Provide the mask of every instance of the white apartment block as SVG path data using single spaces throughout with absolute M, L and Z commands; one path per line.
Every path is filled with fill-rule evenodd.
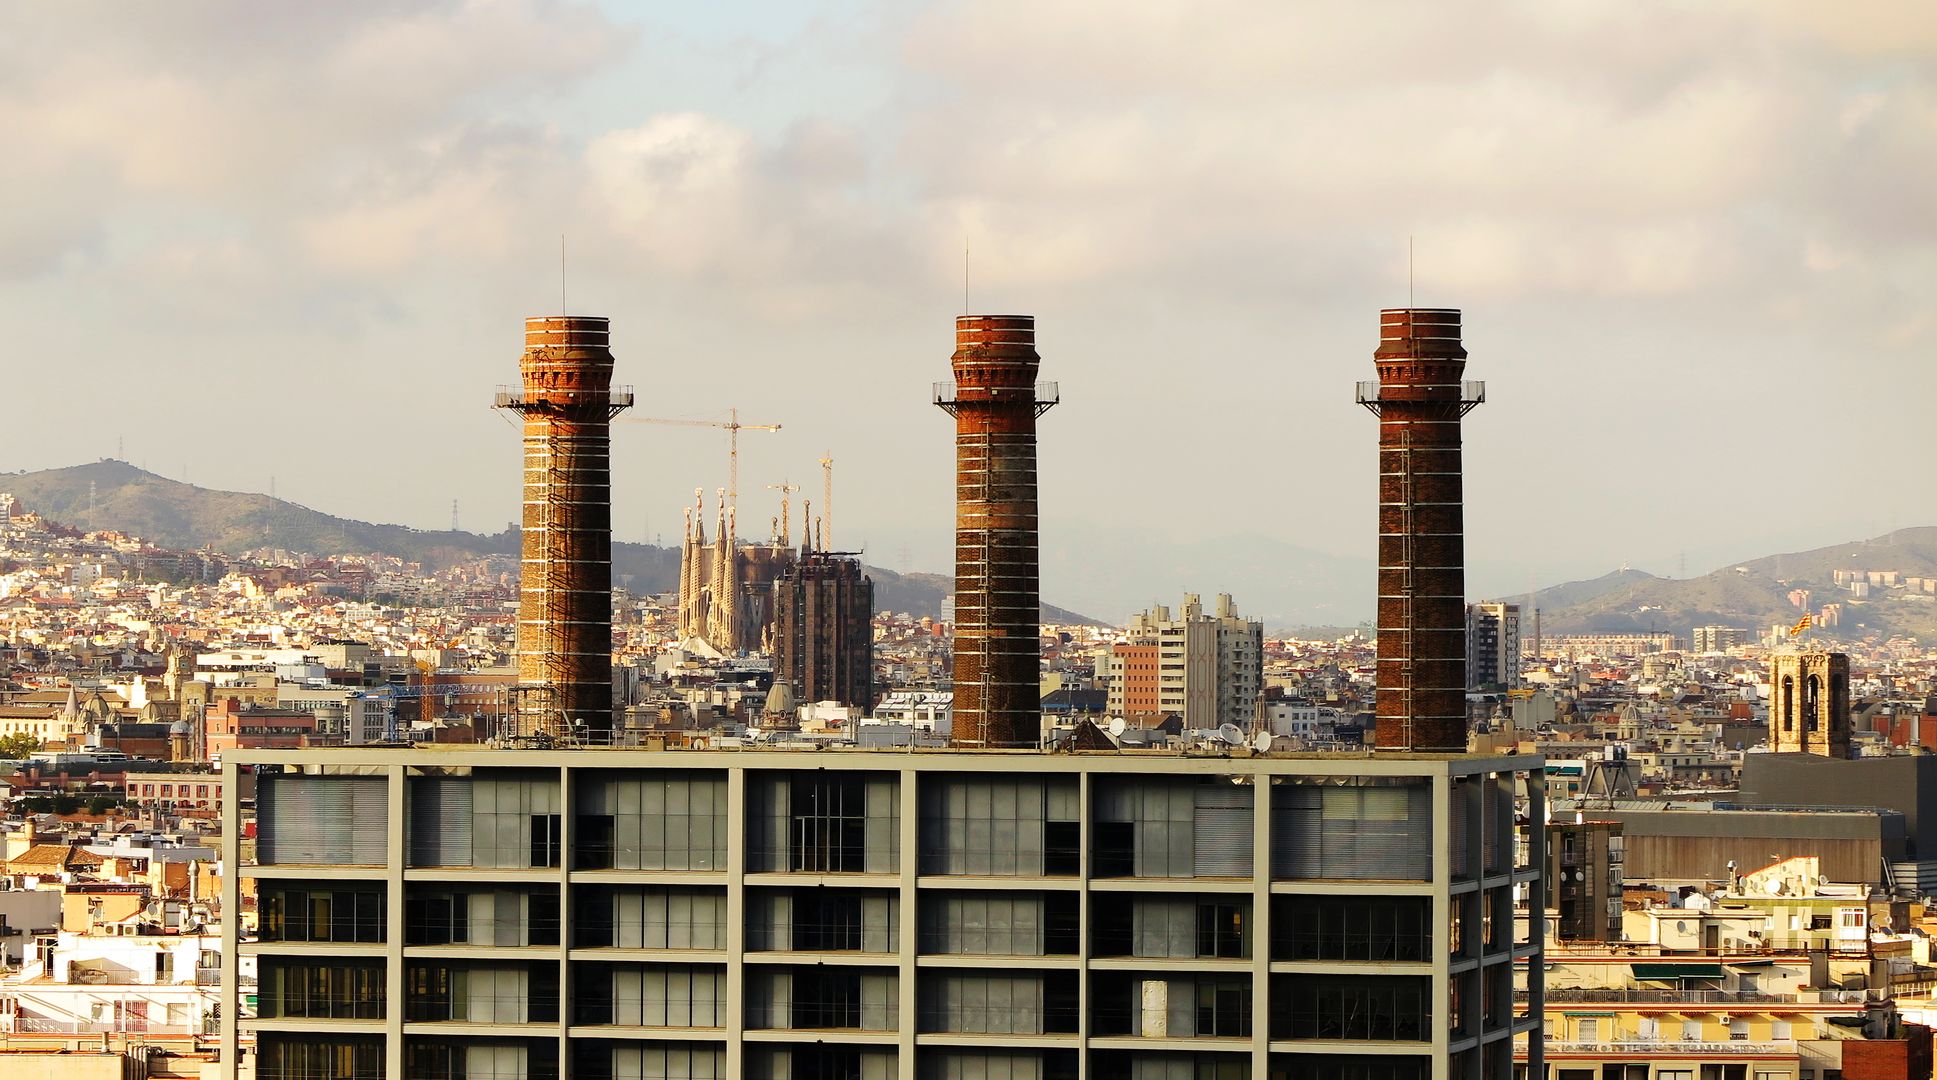
M 1180 619 L 1172 620 L 1170 607 L 1158 605 L 1131 618 L 1127 631 L 1130 644 L 1153 644 L 1159 647 L 1159 712 L 1181 715 L 1186 729 L 1212 729 L 1231 723 L 1247 730 L 1255 726 L 1263 681 L 1263 623 L 1239 617 L 1230 594 L 1218 594 L 1213 614 L 1205 615 L 1198 594 L 1186 594 Z

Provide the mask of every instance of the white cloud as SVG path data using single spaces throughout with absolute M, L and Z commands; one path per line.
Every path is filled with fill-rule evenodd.
M 1238 459 L 1362 437 L 1356 416 L 1313 401 L 1308 379 L 1350 379 L 1370 309 L 1405 294 L 1407 237 L 1416 237 L 1419 300 L 1483 309 L 1504 374 L 1540 375 L 1555 322 L 1620 328 L 1635 352 L 1632 380 L 1606 389 L 1566 433 L 1640 440 L 1636 462 L 1670 469 L 1679 431 L 1718 423 L 1713 410 L 1649 384 L 1689 370 L 1769 396 L 1820 378 L 1819 358 L 1834 350 L 1838 378 L 1890 389 L 1884 411 L 1937 394 L 1924 354 L 1937 336 L 1925 295 L 1937 264 L 1937 9 L 1924 0 L 1569 0 L 1143 4 L 962 0 L 917 9 L 864 0 L 777 29 L 730 13 L 687 13 L 677 32 L 640 23 L 635 8 L 532 0 L 369 0 L 274 6 L 238 0 L 151 6 L 78 2 L 22 7 L 0 41 L 0 127 L 10 134 L 0 201 L 0 271 L 14 322 L 65 312 L 100 328 L 91 360 L 111 383 L 152 387 L 156 413 L 194 416 L 207 402 L 156 380 L 155 351 L 196 373 L 221 372 L 224 401 L 280 400 L 227 373 L 258 371 L 261 354 L 432 388 L 471 378 L 516 311 L 554 293 L 556 234 L 569 233 L 573 277 L 674 361 L 653 369 L 655 396 L 705 409 L 728 394 L 712 364 L 733 363 L 736 404 L 787 408 L 788 431 L 857 428 L 842 461 L 867 461 L 843 513 L 897 522 L 931 512 L 918 452 L 858 441 L 895 424 L 946 353 L 946 317 L 960 297 L 964 238 L 975 247 L 971 302 L 1039 310 L 1069 349 L 1049 361 L 1072 394 L 1050 424 L 1078 447 L 1213 424 Z M 1260 491 L 1257 476 L 1177 461 L 1138 465 L 1262 531 L 1350 535 L 1362 484 L 1335 475 L 1329 451 L 1286 492 Z M 1545 420 L 1582 409 L 1568 371 L 1629 360 L 1570 341 L 1556 379 L 1523 378 L 1520 407 Z M 1591 460 L 1522 448 L 1522 484 L 1580 512 L 1619 514 L 1568 493 Z M 1086 478 L 1055 511 L 1094 528 L 1143 528 L 1118 482 Z M 1790 403 L 1742 398 L 1732 444 L 1750 446 Z M 33 455 L 65 434 L 29 419 L 0 436 L 0 455 Z M 440 416 L 455 432 L 476 417 L 455 403 L 402 424 L 434 454 Z M 59 393 L 58 372 L 24 373 L 21 393 Z M 903 347 L 905 327 L 934 320 L 936 339 Z M 1913 426 L 1886 417 L 1865 426 L 1887 441 Z M 1894 441 L 1878 451 L 1908 460 L 1922 448 Z M 1167 382 L 1182 349 L 1193 377 Z

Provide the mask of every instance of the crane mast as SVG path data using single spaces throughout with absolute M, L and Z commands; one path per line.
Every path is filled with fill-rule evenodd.
M 822 540 L 828 546 L 825 550 L 832 550 L 833 541 L 832 488 L 832 477 L 833 459 L 829 450 L 819 461 L 824 474 L 823 497 L 823 522 L 824 530 Z

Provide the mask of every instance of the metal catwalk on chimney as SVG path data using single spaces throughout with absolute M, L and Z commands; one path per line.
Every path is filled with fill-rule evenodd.
M 957 505 L 953 680 L 953 746 L 984 748 L 1034 748 L 1040 744 L 1040 621 L 1036 426 L 1038 418 L 1059 401 L 1056 384 L 1034 382 L 1039 366 L 1033 316 L 962 316 L 957 319 L 952 383 L 936 383 L 933 401 L 956 419 Z

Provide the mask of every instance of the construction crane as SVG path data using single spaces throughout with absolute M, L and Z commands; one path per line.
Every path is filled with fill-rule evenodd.
M 829 449 L 819 461 L 824 473 L 823 503 L 823 542 L 829 546 L 828 550 L 832 550 L 833 538 L 832 499 L 832 475 L 833 459 Z
M 778 490 L 782 492 L 782 505 L 778 533 L 780 544 L 784 547 L 791 546 L 791 533 L 790 496 L 802 490 L 801 486 L 785 481 L 781 483 L 765 485 L 767 489 Z
M 638 417 L 623 417 L 617 422 L 709 427 L 726 429 L 729 435 L 729 460 L 730 470 L 728 490 L 728 505 L 737 507 L 737 439 L 740 429 L 776 432 L 781 430 L 780 424 L 743 424 L 739 422 L 737 408 L 730 408 L 730 420 L 723 421 Z

